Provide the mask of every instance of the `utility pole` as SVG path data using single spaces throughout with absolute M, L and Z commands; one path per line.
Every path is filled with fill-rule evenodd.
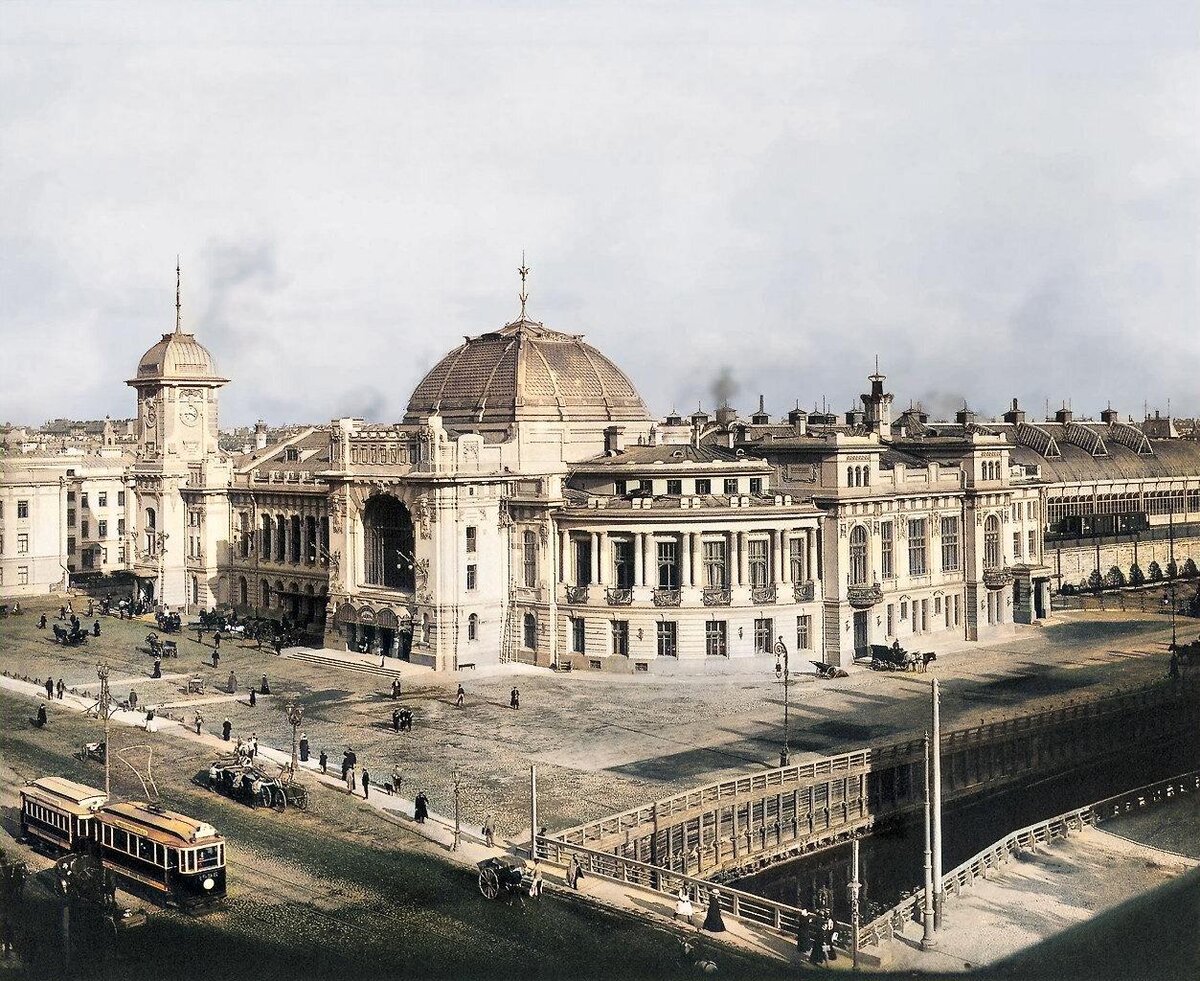
M 932 847 L 934 902 L 934 929 L 940 929 L 942 924 L 944 898 L 942 888 L 942 811 L 940 757 L 940 693 L 938 680 L 934 678 L 932 682 L 932 729 L 931 762 L 930 766 L 932 778 Z
M 460 808 L 460 773 L 456 766 L 454 773 L 454 835 L 451 850 L 456 851 L 459 849 L 461 837 Z
M 924 733 L 924 760 L 923 783 L 924 807 L 924 893 L 922 911 L 923 934 L 921 944 L 923 950 L 933 949 L 936 945 L 933 923 L 933 885 L 932 862 L 930 778 L 930 748 L 929 731 Z
M 537 861 L 537 845 L 538 823 L 537 800 L 537 783 L 536 764 L 530 764 L 530 804 L 531 838 L 530 856 L 533 861 Z
M 100 662 L 97 666 L 97 672 L 100 683 L 100 690 L 98 700 L 98 710 L 103 721 L 104 737 L 105 797 L 111 797 L 110 766 L 111 750 L 109 732 L 109 723 L 111 711 L 111 697 L 108 681 L 110 670 L 107 662 Z
M 789 651 L 781 635 L 775 646 L 775 652 L 777 657 L 776 670 L 777 677 L 781 677 L 784 688 L 784 720 L 783 745 L 780 755 L 780 767 L 789 766 L 790 758 L 790 730 L 789 707 L 790 678 L 789 663 Z
M 859 901 L 860 887 L 860 839 L 856 833 L 852 840 L 852 871 L 851 880 L 848 885 L 850 894 L 852 939 L 852 967 L 856 972 L 859 968 L 859 943 L 860 921 Z
M 1175 562 L 1175 555 L 1173 521 L 1173 500 L 1168 491 L 1169 517 L 1169 535 L 1170 555 L 1168 572 L 1173 568 L 1175 572 L 1170 581 L 1171 595 L 1171 612 L 1172 650 L 1177 645 L 1176 625 L 1176 579 L 1178 575 L 1178 568 Z

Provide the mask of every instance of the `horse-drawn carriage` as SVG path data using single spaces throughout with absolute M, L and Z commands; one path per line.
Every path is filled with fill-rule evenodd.
M 307 788 L 295 780 L 289 766 L 281 766 L 277 774 L 271 775 L 261 767 L 237 755 L 216 760 L 208 771 L 208 784 L 210 789 L 253 806 L 272 807 L 281 811 L 290 806 L 306 809 L 308 803 Z
M 56 623 L 52 628 L 55 642 L 63 646 L 79 646 L 87 644 L 89 633 L 81 627 L 73 626 L 69 630 Z
M 206 683 L 204 678 L 199 675 L 194 675 L 187 679 L 186 688 L 186 694 L 203 694 L 205 691 Z
M 155 656 L 171 658 L 171 657 L 178 658 L 178 646 L 176 641 L 172 640 L 161 641 L 156 633 L 152 632 L 146 636 L 146 642 L 150 653 Z
M 932 652 L 909 651 L 894 643 L 890 646 L 882 645 L 871 645 L 871 666 L 872 670 L 893 671 L 919 671 L 923 673 L 927 670 L 929 663 L 936 660 L 936 653 Z
M 481 894 L 490 901 L 500 898 L 511 900 L 528 894 L 534 878 L 533 873 L 528 869 L 525 860 L 515 856 L 503 855 L 486 859 L 478 863 L 478 884 Z
M 175 612 L 167 613 L 157 612 L 155 618 L 158 628 L 165 633 L 176 633 L 181 631 L 182 627 L 182 621 L 180 615 Z

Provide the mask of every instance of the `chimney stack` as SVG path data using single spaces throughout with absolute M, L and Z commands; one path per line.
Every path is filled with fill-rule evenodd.
M 755 425 L 768 425 L 770 422 L 769 414 L 765 413 L 764 402 L 764 397 L 760 394 L 758 410 L 751 416 L 751 423 Z
M 1119 411 L 1111 408 L 1110 404 L 1106 409 L 1101 412 L 1101 420 L 1103 423 L 1111 425 L 1118 422 L 1120 416 Z
M 264 421 L 260 420 L 256 424 L 254 430 L 255 439 L 254 444 L 257 450 L 265 449 L 267 445 L 267 427 Z
M 605 452 L 609 454 L 614 454 L 623 452 L 624 448 L 624 426 L 614 426 L 606 427 L 604 432 L 605 440 Z
M 1025 411 L 1020 409 L 1016 398 L 1012 398 L 1011 409 L 1004 413 L 1003 418 L 1006 423 L 1013 424 L 1020 424 L 1025 422 L 1026 416 Z

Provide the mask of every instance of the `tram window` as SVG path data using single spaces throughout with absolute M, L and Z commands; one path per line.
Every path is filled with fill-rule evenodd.
M 111 828 L 111 846 L 117 850 L 128 851 L 128 836 L 124 830 L 117 828 Z
M 217 867 L 220 863 L 218 850 L 218 846 L 211 846 L 203 848 L 197 850 L 196 855 L 199 869 L 205 869 Z
M 137 857 L 143 861 L 154 862 L 156 858 L 156 849 L 154 843 L 144 838 L 136 838 L 137 848 Z

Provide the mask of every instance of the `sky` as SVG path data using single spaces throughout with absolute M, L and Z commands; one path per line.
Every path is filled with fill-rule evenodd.
M 183 319 L 232 381 L 222 392 L 222 424 L 322 422 L 343 414 L 395 422 L 424 372 L 465 337 L 495 330 L 516 317 L 522 251 L 531 270 L 529 314 L 549 327 L 583 335 L 627 372 L 655 414 L 711 405 L 723 378 L 735 407 L 781 415 L 796 404 L 851 408 L 878 358 L 899 408 L 918 400 L 937 416 L 968 404 L 989 417 L 1018 397 L 1035 417 L 1068 401 L 1078 417 L 1111 405 L 1140 419 L 1144 408 L 1200 413 L 1200 4 L 1149 0 L 1065 2 L 546 3 L 96 3 L 8 0 L 0 31 L 0 422 L 132 415 L 136 360 L 174 323 L 176 255 L 183 265 Z

